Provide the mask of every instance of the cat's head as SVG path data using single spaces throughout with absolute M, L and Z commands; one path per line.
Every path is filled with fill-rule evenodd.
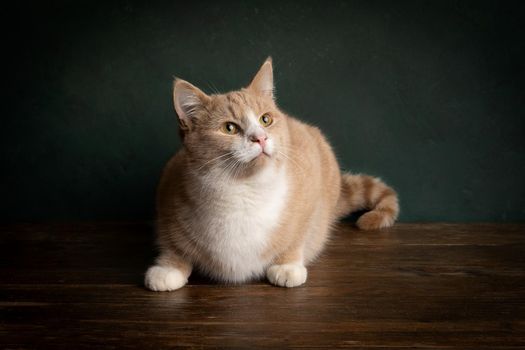
M 176 79 L 174 86 L 174 103 L 178 118 L 183 142 L 190 160 L 195 168 L 206 171 L 210 169 L 221 170 L 228 176 L 248 176 L 268 165 L 278 163 L 281 159 L 287 136 L 287 125 L 285 115 L 277 109 L 274 99 L 274 92 L 272 62 L 269 57 L 261 67 L 251 82 L 246 88 L 224 94 L 218 94 L 208 95 L 187 81 Z

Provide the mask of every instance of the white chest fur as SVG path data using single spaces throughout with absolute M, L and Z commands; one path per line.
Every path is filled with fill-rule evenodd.
M 269 167 L 253 177 L 248 179 L 228 182 L 220 177 L 215 177 L 211 174 L 201 179 L 204 190 L 197 194 L 198 211 L 187 212 L 190 216 L 193 237 L 214 261 L 210 266 L 200 266 L 213 276 L 223 281 L 234 282 L 241 282 L 264 273 L 265 268 L 269 262 L 262 259 L 261 255 L 268 245 L 270 236 L 277 228 L 286 200 L 288 187 L 285 170 Z

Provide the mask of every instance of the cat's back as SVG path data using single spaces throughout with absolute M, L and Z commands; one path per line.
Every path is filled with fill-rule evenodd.
M 313 126 L 294 118 L 289 117 L 288 123 L 290 138 L 290 143 L 289 147 L 290 151 L 291 165 L 295 168 L 294 175 L 294 180 L 301 193 L 298 197 L 302 200 L 309 200 L 313 201 L 323 197 L 325 205 L 332 211 L 338 199 L 340 191 L 340 169 L 334 153 L 329 143 L 324 135 L 318 127 Z
M 288 123 L 290 138 L 290 143 L 289 147 L 294 154 L 300 154 L 303 165 L 309 168 L 319 169 L 323 173 L 328 175 L 339 174 L 339 167 L 333 151 L 325 136 L 319 128 L 289 116 Z

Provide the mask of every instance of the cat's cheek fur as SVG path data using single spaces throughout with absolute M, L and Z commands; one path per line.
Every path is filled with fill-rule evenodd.
M 273 139 L 274 138 L 268 138 L 264 152 L 268 155 L 271 156 L 273 156 L 275 151 L 275 143 Z

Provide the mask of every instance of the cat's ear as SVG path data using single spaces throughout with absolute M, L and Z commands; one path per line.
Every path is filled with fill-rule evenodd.
M 272 61 L 271 57 L 268 57 L 259 70 L 248 87 L 248 89 L 258 94 L 269 97 L 273 99 L 274 97 L 274 91 L 273 74 Z
M 189 82 L 176 78 L 174 85 L 173 92 L 174 106 L 179 119 L 181 129 L 186 130 L 191 130 L 192 120 L 195 116 L 195 114 L 203 105 L 209 101 L 210 97 Z

